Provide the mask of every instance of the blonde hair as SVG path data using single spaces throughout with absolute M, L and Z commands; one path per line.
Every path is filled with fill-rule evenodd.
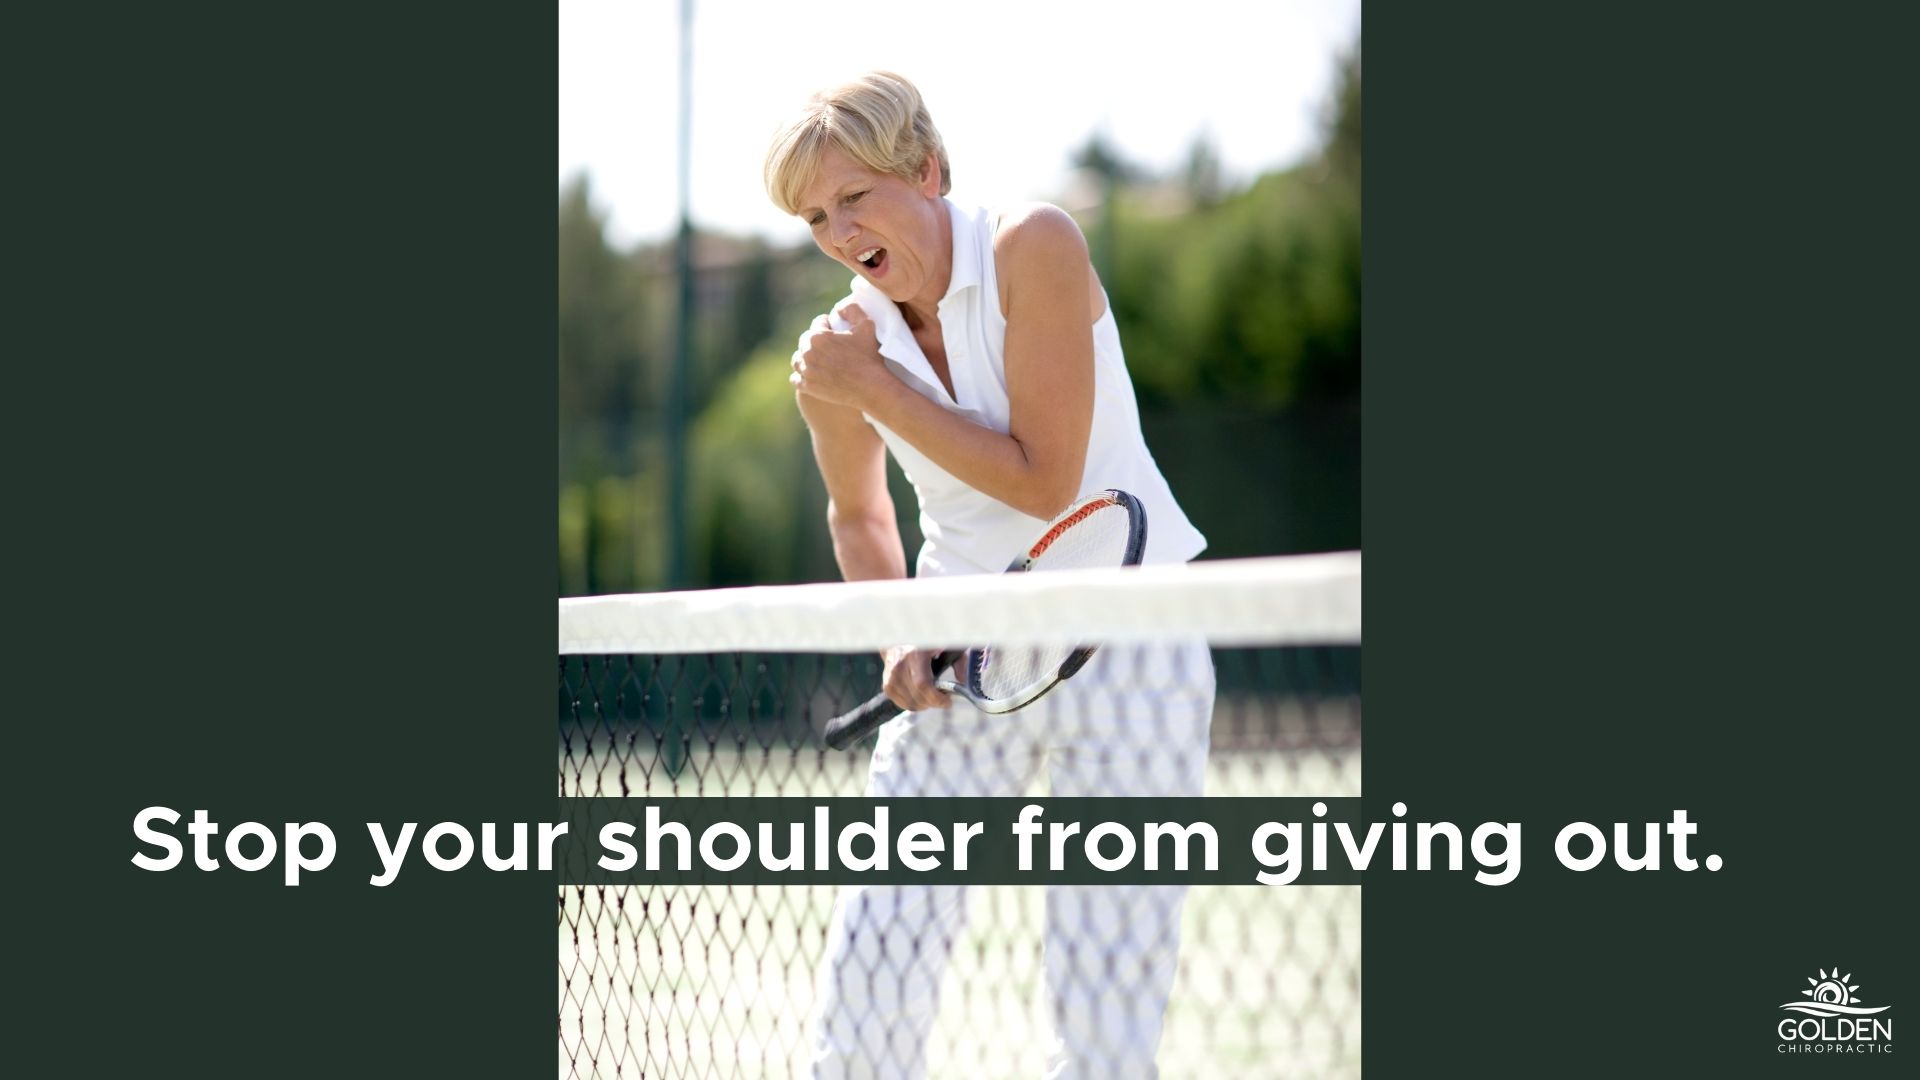
M 764 163 L 763 180 L 770 199 L 786 213 L 797 214 L 805 188 L 812 182 L 826 147 L 833 144 L 869 170 L 917 182 L 928 154 L 935 155 L 940 171 L 940 195 L 951 190 L 950 164 L 940 136 L 917 89 L 904 76 L 876 70 L 851 81 L 813 94 L 797 116 L 775 134 Z

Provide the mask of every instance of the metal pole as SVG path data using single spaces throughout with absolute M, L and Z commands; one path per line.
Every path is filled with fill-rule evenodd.
M 670 588 L 683 588 L 688 584 L 686 554 L 687 535 L 686 506 L 687 466 L 686 442 L 689 374 L 691 363 L 694 292 L 692 251 L 693 231 L 690 216 L 691 77 L 694 0 L 681 0 L 679 26 L 678 223 L 676 254 L 676 275 L 678 294 L 674 358 L 666 405 L 667 415 L 666 431 L 668 462 L 667 549 L 667 583 Z

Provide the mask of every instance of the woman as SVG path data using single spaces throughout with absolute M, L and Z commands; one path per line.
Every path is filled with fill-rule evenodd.
M 1076 223 L 1060 209 L 1040 203 L 996 213 L 953 205 L 947 153 L 917 90 L 901 76 L 879 71 L 815 95 L 772 142 L 764 173 L 774 203 L 808 222 L 819 249 L 855 273 L 851 294 L 803 334 L 790 377 L 829 497 L 829 525 L 839 566 L 848 581 L 906 577 L 905 556 L 885 478 L 885 454 L 892 453 L 916 488 L 925 543 L 916 557 L 919 576 L 997 572 L 1080 493 L 1114 486 L 1135 494 L 1148 511 L 1147 563 L 1186 562 L 1206 544 L 1179 508 L 1145 446 L 1114 320 Z M 1198 796 L 1213 695 L 1212 666 L 1203 642 L 1138 650 L 1101 650 L 1077 678 L 1026 711 L 987 719 L 935 688 L 930 653 L 901 647 L 884 653 L 886 693 L 909 712 L 883 727 L 870 769 L 869 793 L 877 797 L 1019 795 L 1044 762 L 1054 796 Z M 1056 1029 L 1048 1076 L 1149 1076 L 1174 966 L 1182 889 L 1056 888 L 1049 893 L 1046 964 Z M 822 983 L 814 1047 L 816 1076 L 918 1076 L 947 951 L 965 923 L 964 892 L 955 886 L 849 888 L 839 900 Z

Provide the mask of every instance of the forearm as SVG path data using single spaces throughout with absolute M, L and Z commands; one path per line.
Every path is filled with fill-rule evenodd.
M 891 517 L 874 514 L 842 514 L 829 506 L 829 524 L 839 565 L 846 580 L 898 579 L 906 577 L 905 556 L 897 524 Z M 934 653 L 903 645 L 880 650 L 885 691 L 900 707 L 912 710 L 944 707 L 951 703 L 948 694 L 935 687 L 931 659 Z
M 1067 506 L 1077 494 L 1084 466 L 1084 450 L 1079 454 L 1060 453 L 1049 459 L 1011 435 L 976 424 L 939 406 L 898 380 L 877 389 L 863 410 L 965 484 L 1034 518 L 1049 519 Z
M 897 524 L 890 515 L 842 513 L 830 503 L 828 520 L 835 556 L 845 581 L 900 579 L 907 576 L 904 550 Z

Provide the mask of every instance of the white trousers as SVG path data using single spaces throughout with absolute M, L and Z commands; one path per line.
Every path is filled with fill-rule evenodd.
M 1019 796 L 1045 766 L 1054 797 L 1107 796 L 1175 797 L 1201 795 L 1215 682 L 1207 645 L 1198 642 L 1102 648 L 1079 674 L 1027 708 L 1004 716 L 986 716 L 962 701 L 948 709 L 905 714 L 882 728 L 870 769 L 868 794 L 875 797 Z M 845 887 L 837 901 L 819 981 L 813 1030 L 813 1076 L 824 1079 L 916 1080 L 925 1074 L 925 1044 L 936 1017 L 947 956 L 967 922 L 965 885 L 874 885 Z M 1044 964 L 1054 1030 L 1046 1077 L 1112 1080 L 1153 1077 L 1162 1016 L 1176 968 L 1183 886 L 1051 886 L 1047 895 Z M 983 835 L 974 843 L 1013 843 L 1012 837 Z

